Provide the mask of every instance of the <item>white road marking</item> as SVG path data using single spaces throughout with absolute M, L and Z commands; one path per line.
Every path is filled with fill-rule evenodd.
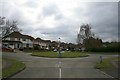
M 61 65 L 61 61 L 59 61 L 59 65 Z
M 61 80 L 61 71 L 62 73 L 61 66 L 61 62 L 60 60 L 58 65 L 59 69 L 59 76 L 60 80 Z
M 111 78 L 115 78 L 111 76 L 102 71 L 98 69 L 96 69 L 105 75 Z
M 61 80 L 61 68 L 59 68 L 59 77 Z

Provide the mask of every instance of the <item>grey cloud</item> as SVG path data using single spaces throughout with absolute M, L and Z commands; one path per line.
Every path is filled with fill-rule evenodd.
M 82 9 L 84 10 L 81 9 L 83 8 L 79 8 L 79 7 L 75 9 L 75 15 L 76 17 L 84 20 L 84 17 L 87 17 L 88 21 L 88 22 L 85 23 L 90 23 L 93 29 L 95 34 L 97 35 L 95 36 L 100 36 L 100 38 L 103 38 L 101 39 L 106 40 L 108 38 L 112 40 L 112 36 L 116 36 L 117 38 L 118 34 L 118 29 L 117 31 L 118 27 L 118 19 L 117 19 L 118 17 L 117 12 L 118 14 L 117 3 L 115 2 L 97 2 L 93 3 L 89 2 L 91 3 L 85 3 L 83 4 L 87 4 L 87 10 Z
M 42 26 L 38 29 L 35 30 L 40 32 L 39 33 L 44 35 L 48 37 L 46 38 L 57 40 L 60 36 L 62 40 L 66 42 L 72 41 L 73 42 L 77 41 L 75 40 L 76 38 L 76 34 L 74 34 L 74 28 L 72 27 L 67 23 L 68 24 L 62 24 L 54 28 L 42 29 L 41 28 Z
M 4 6 L 2 10 L 3 16 L 7 18 L 5 19 L 13 20 L 17 20 L 19 25 L 24 25 L 28 24 L 28 22 L 24 15 L 21 11 L 20 9 L 19 11 L 19 9 L 8 2 L 4 2 L 6 3 L 3 3 L 3 7 Z
M 23 13 L 22 12 L 18 10 L 18 11 L 13 12 L 10 16 L 9 19 L 12 20 L 17 20 L 19 25 L 24 25 L 24 26 L 28 24 L 29 24 L 27 19 L 25 18 Z
M 120 2 L 118 2 L 118 39 L 120 42 Z
M 22 28 L 22 32 L 28 34 L 32 34 L 34 30 L 33 29 L 33 25 L 31 25 L 31 24 L 28 20 L 24 15 L 21 10 L 20 11 L 18 7 L 17 9 L 17 7 L 12 5 L 11 3 L 7 2 L 3 3 L 2 6 L 4 6 L 2 10 L 3 10 L 4 15 L 2 16 L 6 17 L 7 21 L 9 18 L 10 21 L 15 20 L 18 22 L 18 26 L 21 30 Z M 1 13 L 1 12 L 0 11 L 0 13 Z
M 22 26 L 18 26 L 21 27 L 22 30 L 21 33 L 32 36 L 35 38 L 35 34 L 34 36 L 33 33 L 37 33 L 36 32 L 33 26 L 31 25 L 26 25 Z
M 63 14 L 57 14 L 54 18 L 56 19 L 54 20 L 59 20 L 64 19 L 64 18 Z
M 50 4 L 50 5 L 43 7 L 43 14 L 44 16 L 48 16 L 55 15 L 58 11 L 59 10 L 57 6 L 54 4 Z
M 120 34 L 117 29 L 118 29 L 118 24 L 117 17 L 118 19 L 117 10 L 117 3 L 111 2 L 101 2 L 103 3 L 97 2 L 92 2 L 90 3 L 84 3 L 86 8 L 81 8 L 78 4 L 76 7 L 71 13 L 73 13 L 74 14 L 69 17 L 71 18 L 66 18 L 57 6 L 56 4 L 50 4 L 46 6 L 44 6 L 42 10 L 43 10 L 42 14 L 41 14 L 36 18 L 40 17 L 41 20 L 45 18 L 43 17 L 54 16 L 55 21 L 56 21 L 59 23 L 53 26 L 56 26 L 53 28 L 49 28 L 49 26 L 39 25 L 39 28 L 38 25 L 39 24 L 34 25 L 32 24 L 25 18 L 23 13 L 17 8 L 16 8 L 10 4 L 9 3 L 5 3 L 4 6 L 4 11 L 3 9 L 4 16 L 10 19 L 14 19 L 18 20 L 20 28 L 22 28 L 23 32 L 23 33 L 28 34 L 35 36 L 37 35 L 32 35 L 36 33 L 38 34 L 38 37 L 42 37 L 44 39 L 58 40 L 59 37 L 61 37 L 62 41 L 69 42 L 76 42 L 77 33 L 78 33 L 80 25 L 82 24 L 82 21 L 85 22 L 85 18 L 87 19 L 86 23 L 90 23 L 92 28 L 92 30 L 96 35 L 104 40 L 113 40 L 118 37 L 118 34 Z M 37 8 L 37 3 L 33 3 L 37 1 L 30 2 L 32 1 L 30 1 L 23 4 L 31 8 Z M 36 29 L 33 28 L 37 26 L 38 28 Z
M 0 16 L 4 15 L 3 14 L 3 5 L 4 4 L 0 3 Z
M 32 1 L 34 0 L 29 0 L 22 5 L 27 6 L 31 8 L 37 8 L 38 6 L 37 2 L 35 1 L 37 0 Z
M 49 28 L 45 29 L 47 28 L 43 29 L 42 30 L 42 26 L 38 29 L 36 29 L 36 31 L 40 31 L 42 34 L 47 35 L 68 35 L 71 30 L 69 29 L 69 25 L 65 25 L 61 24 L 62 25 L 57 26 L 54 28 Z

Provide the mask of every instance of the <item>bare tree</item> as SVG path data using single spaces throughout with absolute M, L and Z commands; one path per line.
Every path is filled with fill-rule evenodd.
M 2 27 L 2 37 L 3 37 L 10 34 L 11 33 L 15 31 L 20 32 L 22 30 L 18 28 L 18 26 L 17 21 L 11 21 L 7 20 L 3 19 L 5 20 L 1 19 L 0 18 L 0 22 L 3 26 Z
M 91 27 L 89 24 L 83 24 L 80 28 L 80 32 L 79 30 L 77 41 L 78 39 L 78 44 L 82 43 L 82 48 L 85 48 L 86 50 L 90 50 L 94 48 L 99 48 L 102 44 L 102 40 L 98 38 L 95 38 L 95 36 L 93 32 L 92 34 Z
M 1 17 L 0 15 L 0 25 L 3 25 L 4 23 L 4 21 L 5 17 Z
M 0 15 L 0 39 L 2 36 L 3 26 L 5 23 L 5 17 L 1 17 Z
M 77 43 L 83 43 L 83 40 L 86 39 L 87 39 L 93 36 L 94 35 L 91 31 L 91 28 L 89 24 L 82 24 L 84 25 L 80 26 L 80 30 L 77 36 Z

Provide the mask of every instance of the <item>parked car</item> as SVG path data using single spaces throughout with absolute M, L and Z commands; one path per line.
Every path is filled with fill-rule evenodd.
M 55 52 L 57 52 L 57 49 L 52 50 Z
M 18 49 L 21 51 L 23 51 L 23 48 Z
M 14 49 L 10 48 L 11 47 L 5 48 L 7 47 L 2 47 L 2 51 L 7 52 L 14 52 Z

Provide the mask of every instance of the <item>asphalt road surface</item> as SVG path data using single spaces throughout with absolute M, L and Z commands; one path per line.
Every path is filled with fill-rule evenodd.
M 5 58 L 11 58 L 16 59 L 24 62 L 22 63 L 25 63 L 26 67 L 26 69 L 17 74 L 12 77 L 13 78 L 112 78 L 112 76 L 108 75 L 101 71 L 97 69 L 94 69 L 94 66 L 97 61 L 100 61 L 100 56 L 102 56 L 104 58 L 117 57 L 117 55 L 111 55 L 95 54 L 88 54 L 90 55 L 89 57 L 73 58 L 46 58 L 40 57 L 30 56 L 30 53 L 3 53 L 2 57 L 3 56 Z

